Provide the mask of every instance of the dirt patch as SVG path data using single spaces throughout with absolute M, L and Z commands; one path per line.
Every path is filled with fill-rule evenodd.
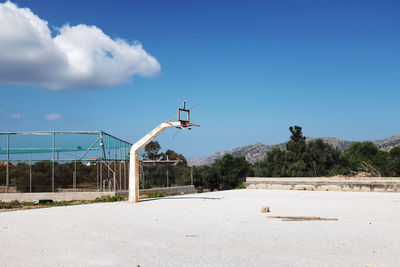
M 368 177 L 373 177 L 375 176 L 370 173 L 366 172 L 360 172 L 354 175 L 356 176 L 353 176 L 359 178 Z
M 17 190 L 15 186 L 9 186 L 8 191 L 10 193 L 17 193 Z M 0 193 L 6 193 L 6 186 L 0 186 Z

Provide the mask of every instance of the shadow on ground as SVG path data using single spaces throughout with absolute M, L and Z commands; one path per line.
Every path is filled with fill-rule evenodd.
M 141 199 L 140 202 L 152 201 L 159 200 L 165 200 L 176 199 L 180 199 L 184 200 L 186 199 L 190 199 L 199 200 L 197 199 L 206 200 L 220 200 L 224 198 L 222 197 L 219 198 L 215 197 L 176 197 L 173 196 L 169 197 L 161 197 L 157 198 Z

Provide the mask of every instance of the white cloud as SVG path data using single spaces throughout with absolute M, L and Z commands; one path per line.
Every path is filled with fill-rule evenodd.
M 10 115 L 11 118 L 18 119 L 23 118 L 23 115 L 20 113 L 14 113 Z
M 58 31 L 58 35 L 52 37 L 47 21 L 41 19 L 28 8 L 20 8 L 8 1 L 0 4 L 0 81 L 11 83 L 33 83 L 52 90 L 57 90 L 81 87 L 85 88 L 92 87 L 113 86 L 130 80 L 133 75 L 152 76 L 159 73 L 161 67 L 157 60 L 146 52 L 140 43 L 129 43 L 121 39 L 112 39 L 95 26 L 89 26 L 82 24 L 74 26 L 64 25 Z
M 50 114 L 46 114 L 45 117 L 46 120 L 51 120 L 49 121 L 55 120 L 59 120 L 61 119 L 61 115 L 57 113 L 52 113 Z

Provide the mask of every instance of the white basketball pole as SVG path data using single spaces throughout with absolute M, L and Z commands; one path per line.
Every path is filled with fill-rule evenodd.
M 129 202 L 135 203 L 139 203 L 139 177 L 140 179 L 139 172 L 139 151 L 150 142 L 165 130 L 173 127 L 183 128 L 188 127 L 183 123 L 179 121 L 177 122 L 164 122 L 150 132 L 132 146 L 130 152 L 130 157 L 129 180 Z

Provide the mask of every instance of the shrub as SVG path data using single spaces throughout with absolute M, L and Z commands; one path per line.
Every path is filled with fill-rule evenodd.
M 110 202 L 123 201 L 124 199 L 124 198 L 118 195 L 114 195 L 116 196 L 105 196 L 99 197 L 95 199 L 95 202 Z
M 163 191 L 158 191 L 156 192 L 152 192 L 148 194 L 149 198 L 154 198 L 163 197 L 165 196 L 165 192 Z

